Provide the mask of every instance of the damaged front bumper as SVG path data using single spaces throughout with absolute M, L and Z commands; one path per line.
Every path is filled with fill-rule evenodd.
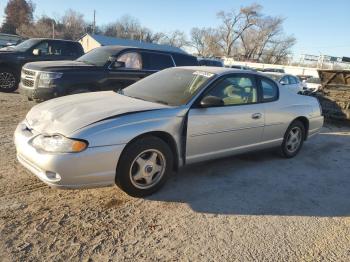
M 116 145 L 96 147 L 91 147 L 82 152 L 76 153 L 50 153 L 38 152 L 35 148 L 30 145 L 29 141 L 39 134 L 29 128 L 24 121 L 18 125 L 14 135 L 14 140 L 17 152 L 18 161 L 26 168 L 34 174 L 41 180 L 51 187 L 66 188 L 96 187 L 114 185 L 115 181 L 115 173 L 120 154 L 126 145 Z

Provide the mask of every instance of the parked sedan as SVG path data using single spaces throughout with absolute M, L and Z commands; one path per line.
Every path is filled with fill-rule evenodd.
M 313 93 L 318 91 L 321 87 L 321 82 L 319 78 L 312 77 L 310 78 L 309 78 L 303 82 L 303 91 L 305 91 L 309 93 Z
M 303 84 L 298 77 L 292 75 L 279 73 L 263 73 L 266 75 L 276 81 L 280 83 L 283 87 L 284 88 L 286 88 L 296 93 L 303 91 L 304 84 L 303 86 Z
M 173 171 L 185 165 L 216 158 L 278 146 L 283 156 L 289 158 L 297 155 L 305 140 L 319 132 L 323 124 L 323 119 L 318 101 L 313 97 L 297 95 L 287 91 L 277 83 L 264 75 L 255 72 L 215 67 L 200 67 L 196 66 L 166 69 L 141 80 L 119 92 L 108 91 L 95 93 L 80 94 L 54 99 L 34 106 L 27 115 L 24 121 L 19 124 L 15 132 L 15 143 L 19 162 L 50 186 L 63 188 L 95 187 L 116 184 L 130 195 L 139 197 L 153 193 L 161 187 Z

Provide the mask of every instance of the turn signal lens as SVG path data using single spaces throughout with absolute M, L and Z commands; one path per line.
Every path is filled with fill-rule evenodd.
M 86 149 L 87 145 L 85 142 L 79 141 L 74 141 L 72 144 L 72 152 L 80 152 Z

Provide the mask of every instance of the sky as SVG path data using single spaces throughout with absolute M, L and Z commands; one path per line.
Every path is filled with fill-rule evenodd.
M 210 27 L 218 25 L 219 21 L 216 17 L 217 12 L 224 10 L 238 9 L 242 6 L 246 6 L 252 3 L 257 3 L 263 6 L 262 13 L 272 16 L 281 16 L 285 18 L 284 27 L 285 34 L 292 35 L 298 40 L 293 49 L 294 56 L 305 54 L 340 56 L 350 56 L 350 35 L 349 30 L 350 18 L 349 14 L 350 6 L 350 0 L 283 0 L 260 0 L 253 1 L 219 0 L 214 1 L 204 0 L 127 0 L 100 0 L 96 1 L 88 0 L 32 0 L 36 6 L 34 17 L 37 18 L 44 15 L 59 17 L 69 8 L 81 12 L 87 20 L 93 21 L 93 10 L 96 9 L 96 19 L 97 25 L 105 25 L 116 20 L 126 14 L 130 15 L 138 19 L 142 25 L 148 27 L 154 31 L 168 32 L 178 29 L 183 31 L 189 35 L 191 27 Z M 8 0 L 0 0 L 0 21 L 4 19 L 3 10 Z

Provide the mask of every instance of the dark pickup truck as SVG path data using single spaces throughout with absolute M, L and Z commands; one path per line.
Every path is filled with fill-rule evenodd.
M 179 49 L 179 52 L 173 51 L 145 49 L 134 47 L 112 46 L 104 46 L 92 50 L 74 61 L 35 62 L 26 64 L 22 70 L 20 87 L 21 93 L 26 94 L 29 100 L 41 101 L 56 97 L 72 94 L 95 91 L 112 90 L 119 90 L 153 73 L 166 68 L 177 66 L 187 66 L 198 65 L 197 58 L 184 52 Z
M 6 47 L 0 49 L 0 91 L 5 92 L 12 92 L 17 89 L 20 78 L 21 69 L 24 64 L 29 62 L 40 61 L 65 60 L 73 60 L 84 54 L 83 48 L 79 42 L 70 41 L 55 39 L 29 39 L 15 46 Z

